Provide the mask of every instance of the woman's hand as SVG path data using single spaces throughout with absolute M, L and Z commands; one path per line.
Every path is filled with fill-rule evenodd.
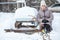
M 43 24 L 45 23 L 40 23 L 40 26 L 43 27 L 45 26 Z
M 41 22 L 40 24 L 40 31 L 42 31 L 42 29 L 44 26 Z

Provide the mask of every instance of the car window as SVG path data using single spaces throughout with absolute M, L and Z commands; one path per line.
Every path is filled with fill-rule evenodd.
M 60 4 L 56 4 L 51 7 L 60 7 Z

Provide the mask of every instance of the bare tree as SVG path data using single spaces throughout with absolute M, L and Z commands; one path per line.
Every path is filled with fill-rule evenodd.
M 60 3 L 56 0 L 45 0 L 46 4 L 49 6 L 56 3 Z
M 41 0 L 26 0 L 28 6 L 33 7 L 39 9 L 40 4 Z M 48 6 L 52 6 L 50 5 L 54 4 L 59 2 L 56 0 L 45 0 L 45 1 L 47 5 Z

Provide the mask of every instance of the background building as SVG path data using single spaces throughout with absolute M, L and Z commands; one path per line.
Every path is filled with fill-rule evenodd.
M 0 11 L 9 12 L 14 12 L 17 7 L 17 4 L 0 4 L 0 10 Z M 39 10 L 40 2 L 42 0 L 26 0 L 27 7 L 28 6 L 33 7 L 37 9 L 38 10 Z M 45 0 L 47 5 L 49 6 L 53 4 L 58 3 L 58 1 L 56 0 Z M 16 2 L 18 0 L 0 0 L 0 3 L 3 2 Z M 18 7 L 21 7 L 22 5 L 23 4 L 19 4 Z

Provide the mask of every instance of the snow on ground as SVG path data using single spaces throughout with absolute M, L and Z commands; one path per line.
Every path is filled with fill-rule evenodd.
M 52 28 L 53 26 L 53 31 L 51 32 L 51 36 L 52 40 L 60 40 L 60 30 L 59 32 L 60 28 L 60 13 L 54 13 L 54 19 L 52 24 L 53 24 Z
M 8 33 L 5 32 L 4 29 L 11 28 L 15 27 L 14 26 L 15 20 L 14 15 L 16 14 L 12 13 L 7 13 L 9 14 L 1 12 L 0 15 L 0 40 L 42 40 L 42 36 L 38 33 L 35 33 L 31 35 L 29 35 L 22 33 L 16 33 L 12 32 Z M 53 30 L 50 35 L 52 40 L 60 40 L 60 34 L 59 36 L 60 32 L 59 28 L 60 30 L 60 24 L 59 26 L 60 22 L 60 13 L 54 13 L 54 14 L 53 27 L 52 25 L 53 29 Z

